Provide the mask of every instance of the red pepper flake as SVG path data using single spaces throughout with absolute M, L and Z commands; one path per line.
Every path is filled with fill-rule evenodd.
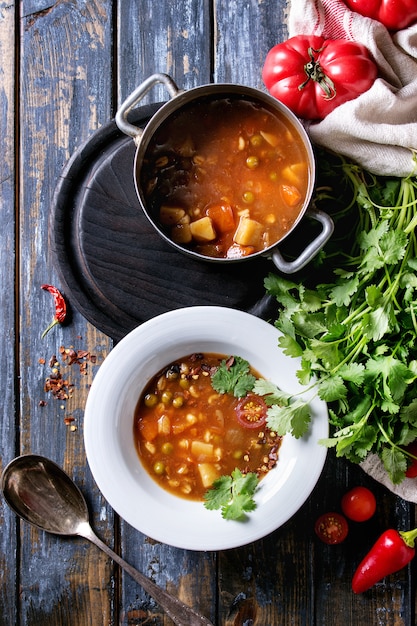
M 60 362 L 54 353 L 50 358 L 48 363 L 51 370 L 50 374 L 46 379 L 44 385 L 44 391 L 51 394 L 57 399 L 61 401 L 67 400 L 73 395 L 74 385 L 66 378 L 62 375 Z M 62 345 L 59 349 L 60 358 L 66 366 L 78 365 L 81 375 L 87 375 L 88 362 L 95 364 L 97 360 L 96 356 L 85 350 L 80 350 L 76 351 L 73 347 L 67 348 Z
M 55 369 L 45 381 L 44 388 L 44 392 L 50 393 L 57 399 L 61 400 L 61 401 L 69 399 L 73 393 L 73 389 L 74 385 L 70 383 L 67 379 L 63 378 L 63 377 L 59 369 L 56 372 Z
M 79 367 L 81 374 L 86 375 L 87 373 L 88 362 L 95 364 L 97 360 L 96 356 L 85 350 L 81 350 L 75 351 L 73 347 L 67 348 L 61 345 L 60 352 L 63 362 L 70 366 L 70 365 L 77 364 Z
M 61 292 L 55 287 L 44 283 L 41 287 L 42 289 L 47 291 L 53 296 L 55 309 L 55 314 L 52 321 L 42 334 L 41 337 L 43 338 L 49 331 L 54 325 L 61 324 L 65 321 L 67 313 L 67 307 L 65 299 Z

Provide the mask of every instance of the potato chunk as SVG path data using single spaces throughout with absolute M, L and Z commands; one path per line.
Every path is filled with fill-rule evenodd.
M 192 455 L 198 459 L 198 460 L 205 461 L 214 459 L 214 447 L 211 443 L 207 443 L 203 441 L 194 440 L 191 444 L 191 451 Z
M 185 210 L 180 207 L 174 207 L 163 205 L 160 208 L 160 212 L 159 217 L 162 224 L 167 225 L 173 225 L 178 223 L 185 215 Z
M 212 486 L 213 482 L 219 477 L 219 473 L 215 466 L 211 463 L 200 463 L 197 465 L 200 476 L 204 488 L 208 488 Z
M 250 218 L 245 217 L 241 217 L 236 231 L 234 237 L 235 244 L 236 243 L 243 246 L 251 246 L 260 247 L 262 244 L 262 236 L 263 228 L 262 224 Z
M 174 243 L 181 244 L 189 244 L 192 240 L 192 236 L 190 226 L 190 224 L 186 223 L 177 223 L 171 230 L 171 236 Z
M 283 179 L 290 184 L 297 186 L 302 186 L 302 180 L 305 179 L 307 172 L 307 164 L 304 162 L 297 162 L 299 163 L 294 163 L 283 168 L 282 173 Z
M 190 227 L 191 233 L 194 239 L 198 241 L 213 241 L 216 237 L 216 233 L 213 226 L 212 220 L 207 216 L 190 223 Z

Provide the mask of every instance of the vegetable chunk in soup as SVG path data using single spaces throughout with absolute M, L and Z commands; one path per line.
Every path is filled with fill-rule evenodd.
M 209 353 L 189 355 L 171 364 L 153 378 L 138 401 L 134 419 L 134 436 L 138 454 L 146 471 L 163 488 L 178 496 L 194 500 L 203 500 L 206 492 L 218 477 L 231 474 L 236 467 L 244 473 L 255 472 L 260 478 L 276 465 L 281 438 L 266 427 L 266 405 L 261 397 L 249 392 L 237 397 L 231 393 L 222 393 L 215 390 L 212 381 L 221 364 L 228 366 L 227 356 Z M 251 370 L 248 375 L 254 379 L 261 377 Z
M 279 241 L 291 230 L 303 207 L 311 174 L 306 149 L 297 131 L 283 115 L 270 111 L 264 106 L 237 96 L 225 98 L 203 98 L 184 107 L 165 121 L 155 133 L 147 149 L 141 171 L 141 187 L 144 192 L 146 209 L 163 231 L 176 243 L 209 257 L 238 259 L 264 250 Z

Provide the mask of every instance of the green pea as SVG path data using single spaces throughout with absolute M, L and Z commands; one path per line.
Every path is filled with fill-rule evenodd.
M 173 446 L 170 442 L 166 442 L 162 444 L 161 449 L 162 453 L 168 455 L 172 453 L 173 451 Z
M 172 402 L 172 404 L 174 407 L 175 408 L 179 408 L 183 406 L 184 400 L 183 396 L 175 396 Z
M 172 399 L 172 392 L 168 391 L 164 391 L 161 396 L 161 401 L 166 405 L 170 403 Z
M 159 461 L 158 461 L 154 463 L 153 469 L 156 475 L 161 475 L 165 473 L 165 466 L 163 462 Z
M 251 204 L 254 202 L 255 198 L 255 196 L 253 192 L 251 191 L 245 191 L 242 196 L 243 201 L 247 204 Z
M 250 138 L 250 144 L 254 147 L 260 147 L 262 143 L 262 136 L 258 134 L 254 135 Z
M 253 155 L 252 156 L 248 156 L 246 160 L 246 164 L 249 169 L 256 169 L 259 165 L 259 160 L 257 156 Z
M 156 394 L 150 393 L 151 394 L 146 394 L 144 399 L 144 403 L 146 407 L 150 408 L 155 407 L 158 401 L 158 398 Z

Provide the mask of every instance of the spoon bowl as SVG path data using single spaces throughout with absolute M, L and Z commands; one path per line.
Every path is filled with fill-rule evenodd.
M 67 474 L 57 465 L 48 459 L 34 455 L 26 455 L 15 458 L 6 468 L 3 473 L 1 485 L 6 502 L 21 518 L 44 531 L 60 535 L 79 535 L 80 525 L 90 522 L 86 503 L 80 490 Z
M 211 622 L 175 597 L 170 595 L 130 565 L 114 552 L 96 536 L 90 525 L 87 505 L 83 495 L 75 483 L 59 466 L 49 459 L 41 456 L 28 454 L 17 457 L 4 468 L 1 478 L 1 487 L 5 500 L 12 510 L 21 518 L 40 529 L 57 535 L 78 536 L 86 538 L 102 550 L 117 563 L 153 597 L 175 623 L 181 626 L 213 626 Z

